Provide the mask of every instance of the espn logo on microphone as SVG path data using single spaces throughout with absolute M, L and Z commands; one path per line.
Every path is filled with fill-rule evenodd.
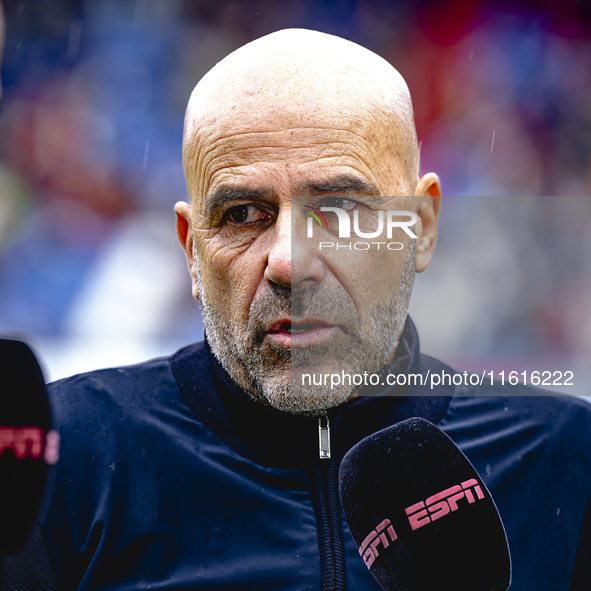
M 412 505 L 405 509 L 411 527 L 413 531 L 418 529 L 451 513 L 457 511 L 460 507 L 457 503 L 465 498 L 468 504 L 472 504 L 484 498 L 484 494 L 481 487 L 476 479 L 470 479 L 458 485 L 453 486 L 422 501 Z
M 379 554 L 378 547 L 380 544 L 386 549 L 389 545 L 389 541 L 386 535 L 386 531 L 391 539 L 389 540 L 393 542 L 398 538 L 393 528 L 389 519 L 384 519 L 364 540 L 359 548 L 359 552 L 369 570 Z
M 458 502 L 465 498 L 467 504 L 472 504 L 485 498 L 484 492 L 476 479 L 472 478 L 442 491 L 406 508 L 405 512 L 412 530 L 412 532 L 461 508 Z M 389 519 L 384 519 L 369 534 L 363 541 L 359 547 L 359 552 L 369 570 L 379 555 L 379 545 L 385 548 L 398 539 L 397 535 Z
M 59 435 L 56 431 L 51 430 L 45 435 L 43 430 L 38 427 L 22 427 L 0 426 L 0 459 L 6 451 L 12 451 L 13 457 L 18 460 L 28 457 L 34 460 L 40 459 L 42 455 L 45 462 L 50 465 L 57 463 L 59 456 Z

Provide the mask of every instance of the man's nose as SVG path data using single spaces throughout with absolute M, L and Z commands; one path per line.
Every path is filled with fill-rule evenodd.
M 292 287 L 301 286 L 305 284 L 314 285 L 322 281 L 324 272 L 323 265 L 314 250 L 313 239 L 307 237 L 306 230 L 306 217 L 302 212 L 294 211 L 290 207 L 280 210 L 274 229 L 276 233 L 269 253 L 265 276 L 266 280 L 277 284 Z

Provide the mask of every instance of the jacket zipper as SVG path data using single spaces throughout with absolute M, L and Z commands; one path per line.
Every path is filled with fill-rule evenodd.
M 326 415 L 322 415 L 318 418 L 319 440 L 319 455 L 320 459 L 331 459 L 330 438 L 330 424 L 328 415 L 324 414 Z
M 316 515 L 321 567 L 321 591 L 346 591 L 344 551 L 340 505 L 338 496 L 337 465 L 335 460 L 331 459 L 330 438 L 330 424 L 328 415 L 322 415 L 318 421 L 319 437 L 319 461 L 310 473 L 311 494 Z

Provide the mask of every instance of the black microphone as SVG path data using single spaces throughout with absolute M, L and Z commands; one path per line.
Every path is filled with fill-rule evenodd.
M 0 555 L 18 552 L 26 541 L 32 529 L 45 490 L 48 466 L 57 463 L 59 448 L 59 434 L 51 430 L 50 413 L 45 384 L 40 367 L 31 349 L 24 342 L 0 339 Z
M 340 467 L 339 486 L 341 501 L 349 527 L 363 560 L 384 591 L 429 591 L 437 589 L 452 589 L 456 591 L 505 591 L 511 583 L 511 563 L 505 530 L 492 497 L 476 471 L 461 451 L 445 433 L 424 419 L 412 418 L 376 433 L 357 444 L 345 456 Z

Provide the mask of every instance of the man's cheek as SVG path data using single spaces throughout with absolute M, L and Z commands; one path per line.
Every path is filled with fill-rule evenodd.
M 239 310 L 249 309 L 250 302 L 257 287 L 264 269 L 261 257 L 250 257 L 248 249 L 241 245 L 231 245 L 225 244 L 221 246 L 214 240 L 203 243 L 204 272 L 202 279 L 210 296 L 216 300 L 226 302 L 229 307 L 225 310 L 232 315 L 238 310 L 237 315 L 242 316 Z
M 252 302 L 263 281 L 265 268 L 265 257 L 251 249 L 242 254 L 234 257 L 229 266 L 228 274 L 233 296 L 239 303 L 240 308 L 246 311 L 247 316 Z
M 240 246 L 229 245 L 225 243 L 221 245 L 216 239 L 203 242 L 203 255 L 209 274 L 218 284 L 217 289 L 230 290 L 233 280 L 231 270 L 233 263 L 242 254 L 243 250 Z
M 367 241 L 371 248 L 364 250 L 340 250 L 332 249 L 327 258 L 331 257 L 330 267 L 341 285 L 350 295 L 361 316 L 365 312 L 367 307 L 371 307 L 374 303 L 389 300 L 398 289 L 407 253 L 406 249 L 395 252 L 387 248 L 388 241 L 374 242 Z
M 234 229 L 222 227 L 205 230 L 198 233 L 204 250 L 208 258 L 212 258 L 220 253 L 225 257 L 233 258 L 242 254 L 253 245 L 260 235 L 260 232 L 248 231 L 238 231 Z

